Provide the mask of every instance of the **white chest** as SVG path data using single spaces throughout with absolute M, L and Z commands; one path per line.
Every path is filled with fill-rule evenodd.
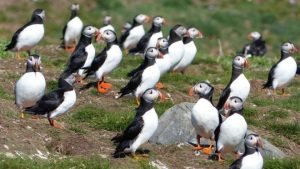
M 150 47 L 156 47 L 157 42 L 158 38 L 159 38 L 163 37 L 163 33 L 160 31 L 161 32 L 154 33 L 149 40 L 149 42 L 145 50 L 145 52 L 147 48 L 148 49 Z
M 21 32 L 18 37 L 16 47 L 19 50 L 26 50 L 31 48 L 34 46 L 43 38 L 44 34 L 44 25 L 42 24 L 34 24 L 27 27 L 22 31 Z
M 95 49 L 93 45 L 94 44 L 89 44 L 91 45 L 88 45 L 85 49 L 87 53 L 87 57 L 83 67 L 89 67 L 94 59 L 95 55 Z
M 247 98 L 250 92 L 250 84 L 249 82 L 244 75 L 245 74 L 241 74 L 239 77 L 234 80 L 230 86 L 231 94 L 230 92 L 230 97 L 232 96 L 236 96 L 240 97 L 243 101 L 244 103 Z
M 277 66 L 274 71 L 274 74 L 273 79 L 274 77 L 273 83 L 273 87 L 276 88 L 283 87 L 289 83 L 295 76 L 296 75 L 297 65 L 293 57 L 288 57 L 280 62 Z
M 77 39 L 81 33 L 83 26 L 83 24 L 80 18 L 78 17 L 74 17 L 73 19 L 68 22 L 67 27 L 65 34 L 65 41 L 69 42 L 69 41 Z
M 144 70 L 143 74 L 142 75 L 142 80 L 140 84 L 136 90 L 135 92 L 135 96 L 137 97 L 141 96 L 144 92 L 146 90 L 150 88 L 153 88 L 158 81 L 159 81 L 160 77 L 160 73 L 159 69 L 155 63 L 154 65 L 150 66 Z
M 169 49 L 168 49 L 171 60 L 171 63 L 172 67 L 179 63 L 179 62 L 182 58 L 184 54 L 184 45 L 182 41 L 178 41 L 174 43 L 169 46 Z
M 66 112 L 75 104 L 76 100 L 76 95 L 75 90 L 71 90 L 73 91 L 68 91 L 64 93 L 64 100 L 52 113 L 51 111 L 50 118 L 53 118 Z
M 169 71 L 171 67 L 170 56 L 169 54 L 166 54 L 162 57 L 164 58 L 158 58 L 156 59 L 156 63 L 160 71 L 161 76 L 162 75 Z
M 262 169 L 263 167 L 263 159 L 260 153 L 258 152 L 256 152 L 250 155 L 245 156 L 242 161 L 242 165 L 241 169 Z

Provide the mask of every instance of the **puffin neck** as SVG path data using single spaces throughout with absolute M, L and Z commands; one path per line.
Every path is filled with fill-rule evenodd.
M 33 15 L 31 19 L 31 23 L 38 24 L 42 24 L 43 23 L 43 19 L 39 16 L 37 15 Z
M 169 35 L 169 39 L 168 43 L 169 41 L 169 46 L 174 43 L 181 40 L 181 37 L 177 34 L 176 33 L 174 30 L 171 30 Z
M 232 67 L 232 71 L 231 82 L 237 78 L 237 77 L 243 73 L 243 68 L 240 68 L 233 65 Z
M 281 56 L 280 60 L 282 60 L 289 57 L 290 55 L 290 53 L 283 52 L 281 49 Z
M 194 40 L 190 37 L 188 36 L 184 36 L 186 37 L 183 37 L 183 43 L 186 44 L 187 44 L 193 41 Z
M 141 116 L 143 115 L 148 111 L 153 108 L 154 102 L 155 101 L 148 101 L 143 98 L 142 96 L 141 99 L 140 104 L 138 108 L 136 108 L 137 113 L 136 116 Z
M 26 73 L 33 72 L 41 72 L 39 71 L 34 70 L 33 65 L 31 65 L 27 63 L 26 68 Z
M 158 26 L 153 23 L 152 22 L 152 26 L 150 30 L 148 31 L 152 33 L 156 33 L 161 31 L 161 26 Z
M 239 110 L 230 110 L 229 115 L 230 116 L 236 113 L 242 115 L 243 113 L 243 108 Z
M 252 154 L 258 151 L 258 149 L 254 147 L 250 147 L 245 144 L 245 151 L 243 155 L 243 156 Z
M 212 97 L 213 99 L 213 89 L 207 94 L 200 94 L 199 96 L 200 100 L 201 98 L 205 99 L 209 101 L 213 104 Z
M 168 47 L 164 48 L 160 48 L 159 50 L 161 54 L 162 53 L 164 55 L 168 53 Z
M 60 89 L 64 89 L 66 91 L 72 91 L 73 90 L 73 86 L 69 84 L 69 83 L 62 79 L 59 79 L 58 86 Z
M 81 45 L 87 46 L 88 45 L 92 43 L 92 37 L 88 37 L 83 34 L 81 34 L 80 41 L 79 39 L 78 46 Z
M 134 27 L 141 25 L 142 24 L 138 23 L 135 19 L 133 19 L 133 23 L 131 29 Z
M 265 42 L 266 41 L 262 40 L 261 36 L 259 39 L 255 40 L 252 42 L 255 46 L 259 46 L 264 44 Z
M 71 13 L 70 20 L 77 16 L 77 10 L 71 10 Z
M 113 45 L 117 45 L 118 43 L 118 41 L 116 37 L 115 40 L 111 42 L 105 42 L 107 43 L 106 48 L 108 51 Z
M 151 66 L 155 64 L 155 59 L 145 59 L 145 61 L 146 67 L 147 67 Z

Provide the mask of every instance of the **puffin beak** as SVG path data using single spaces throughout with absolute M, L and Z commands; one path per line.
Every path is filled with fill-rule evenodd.
M 188 31 L 187 30 L 184 36 L 186 37 L 190 37 L 190 35 Z
M 251 33 L 249 33 L 247 37 L 250 41 L 251 40 L 253 39 L 251 35 Z
M 149 23 L 150 23 L 151 19 L 151 17 L 150 16 L 146 16 L 146 21 L 144 22 Z
M 159 57 L 157 58 L 164 58 L 164 56 L 160 51 L 159 53 Z
M 259 138 L 257 144 L 257 146 L 263 149 L 264 145 L 263 146 L 263 142 L 261 138 Z
M 203 34 L 200 32 L 199 32 L 196 37 L 197 38 L 203 38 Z
M 294 46 L 293 45 L 292 51 L 293 53 L 298 52 L 298 49 Z
M 99 42 L 101 38 L 101 34 L 99 30 L 98 29 L 96 36 L 96 42 Z
M 160 96 L 160 100 L 163 102 L 167 101 L 166 100 L 166 97 L 163 93 L 159 91 Z
M 248 60 L 246 59 L 244 63 L 244 67 L 247 68 L 251 65 L 250 64 Z
M 194 96 L 194 87 L 190 88 L 189 92 L 189 96 Z
M 228 113 L 230 109 L 230 104 L 227 102 L 225 103 L 223 109 L 224 107 L 224 115 L 227 119 L 228 116 Z
M 40 65 L 37 63 L 35 63 L 34 68 L 35 72 L 41 71 L 40 70 Z
M 164 19 L 162 24 L 164 25 L 168 25 L 167 21 Z

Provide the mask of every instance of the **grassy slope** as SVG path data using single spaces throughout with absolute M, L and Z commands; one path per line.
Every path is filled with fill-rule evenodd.
M 230 71 L 232 53 L 240 49 L 246 41 L 246 34 L 254 29 L 263 33 L 269 45 L 269 52 L 265 58 L 251 58 L 252 64 L 250 70 L 246 70 L 246 75 L 252 82 L 252 93 L 247 102 L 245 115 L 250 127 L 263 132 L 263 136 L 286 151 L 291 152 L 293 148 L 286 144 L 287 140 L 299 147 L 300 141 L 299 118 L 300 104 L 299 106 L 300 93 L 297 89 L 299 82 L 298 78 L 288 89 L 292 96 L 287 98 L 276 97 L 274 103 L 270 97 L 265 96 L 265 91 L 261 92 L 259 87 L 266 78 L 268 69 L 279 57 L 279 46 L 284 41 L 288 40 L 300 45 L 299 37 L 300 33 L 298 29 L 300 16 L 296 13 L 300 9 L 299 5 L 289 6 L 285 1 L 277 2 L 270 0 L 262 2 L 258 1 L 248 2 L 235 1 L 227 4 L 225 0 L 212 2 L 204 1 L 175 1 L 170 0 L 137 2 L 131 0 L 125 1 L 113 1 L 105 0 L 97 2 L 82 3 L 80 14 L 85 23 L 99 26 L 103 15 L 108 14 L 112 15 L 114 24 L 118 29 L 124 21 L 129 20 L 137 13 L 142 12 L 153 16 L 158 14 L 166 17 L 169 22 L 168 28 L 164 29 L 165 33 L 170 26 L 179 23 L 189 26 L 197 26 L 204 34 L 206 38 L 197 41 L 199 52 L 195 61 L 185 75 L 175 74 L 170 74 L 161 78 L 167 87 L 165 91 L 172 95 L 174 102 L 168 100 L 167 104 L 160 103 L 155 106 L 159 114 L 176 103 L 184 101 L 196 101 L 185 94 L 189 87 L 201 80 L 208 80 L 217 87 L 215 99 L 216 102 L 220 92 L 229 79 L 227 75 Z M 67 10 L 55 10 L 62 7 L 67 8 L 69 4 L 62 1 L 60 5 L 54 4 L 49 1 L 41 1 L 24 6 L 25 1 L 21 1 L 18 5 L 14 4 L 7 6 L 6 11 L 0 18 L 1 34 L 1 50 L 8 41 L 12 32 L 6 25 L 16 28 L 27 19 L 32 8 L 39 7 L 47 9 L 46 36 L 41 45 L 36 51 L 42 55 L 45 69 L 63 69 L 67 54 L 58 50 L 50 51 L 42 48 L 50 44 L 59 44 L 58 40 L 60 36 L 62 25 L 69 14 Z M 133 110 L 135 106 L 130 99 L 123 99 L 113 108 L 97 103 L 96 105 L 88 104 L 80 105 L 67 117 L 62 118 L 67 123 L 70 130 L 83 135 L 87 132 L 77 125 L 83 123 L 92 128 L 113 131 L 121 131 L 133 117 Z M 124 78 L 126 73 L 140 62 L 140 58 L 125 57 L 122 65 L 109 76 L 113 79 Z M 300 165 L 295 159 L 280 161 L 269 160 L 265 168 L 289 168 L 289 164 Z M 93 161 L 102 161 L 98 157 L 88 162 L 78 160 L 74 163 L 69 161 L 59 162 L 56 167 L 66 166 L 87 164 L 95 168 Z M 0 98 L 13 101 L 13 96 L 10 88 L 0 86 Z M 21 160 L 13 165 L 13 161 L 0 157 L 5 160 L 4 165 L 9 165 L 18 169 L 19 164 L 31 166 L 31 162 Z M 220 39 L 226 56 L 217 61 L 218 50 L 217 39 Z M 19 74 L 8 72 L 4 76 L 12 82 L 18 78 Z M 55 88 L 55 74 L 47 81 L 49 90 Z M 0 51 L 0 56 L 4 59 L 12 58 L 12 54 Z M 46 166 L 50 167 L 54 164 L 36 161 L 36 165 L 42 167 Z M 97 94 L 93 89 L 88 92 L 93 98 L 102 96 Z M 118 88 L 127 81 L 119 83 L 116 81 L 112 83 Z M 104 160 L 104 168 L 109 166 Z M 9 115 L 14 119 L 18 116 Z

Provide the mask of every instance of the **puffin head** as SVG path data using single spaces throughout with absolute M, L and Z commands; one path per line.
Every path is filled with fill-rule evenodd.
M 161 27 L 161 26 L 166 24 L 166 22 L 164 18 L 160 16 L 157 16 L 153 18 L 153 24 L 156 26 Z
M 186 35 L 187 37 L 194 38 L 203 38 L 203 34 L 196 28 L 193 27 L 189 28 L 188 29 Z
M 39 17 L 43 20 L 45 19 L 45 11 L 42 9 L 35 9 L 33 13 L 32 17 L 38 16 Z
M 123 33 L 130 29 L 132 27 L 132 23 L 128 21 L 129 22 L 127 22 L 124 24 L 123 25 L 121 31 Z
M 247 59 L 247 58 L 242 55 L 236 55 L 234 58 L 232 63 L 234 67 L 240 69 L 249 67 L 249 63 Z
M 225 115 L 227 117 L 232 114 L 230 113 L 233 112 L 242 111 L 243 109 L 243 101 L 240 97 L 236 96 L 233 96 L 229 98 L 224 105 Z
M 173 31 L 179 36 L 182 37 L 187 33 L 187 30 L 184 26 L 180 25 L 176 25 L 170 30 Z
M 151 88 L 149 89 L 148 89 L 143 93 L 142 98 L 147 101 L 149 102 L 153 102 L 157 100 L 158 100 L 159 97 L 162 101 L 163 97 L 161 93 L 161 92 L 156 89 L 152 88 Z
M 71 10 L 74 11 L 78 11 L 80 8 L 79 4 L 75 3 L 71 5 Z
M 260 33 L 256 31 L 252 32 L 251 31 L 248 35 L 248 39 L 250 40 L 254 40 L 252 41 L 260 39 L 262 37 Z
M 141 24 L 150 22 L 151 18 L 147 15 L 144 14 L 141 14 L 137 15 L 134 19 L 137 23 Z
M 163 48 L 167 48 L 168 46 L 168 39 L 163 37 L 161 37 L 157 39 L 157 42 L 156 47 L 159 49 Z
M 33 67 L 31 68 L 35 71 L 33 72 L 38 72 L 40 71 L 41 59 L 39 55 L 33 54 L 32 56 L 31 54 L 27 60 L 27 67 Z
M 150 60 L 154 60 L 154 59 L 158 58 L 159 54 L 159 51 L 155 48 L 153 47 L 151 47 L 147 49 L 145 53 L 145 57 Z
M 263 148 L 263 143 L 259 135 L 254 133 L 247 135 L 245 141 L 245 146 L 249 148 L 257 149 L 259 148 Z
M 285 53 L 294 53 L 298 51 L 298 50 L 294 45 L 294 44 L 290 42 L 286 42 L 284 43 L 283 43 L 281 47 L 281 51 Z
M 110 16 L 105 16 L 103 20 L 103 24 L 106 25 L 110 25 L 111 23 L 112 17 Z
M 114 31 L 110 30 L 106 30 L 103 32 L 104 33 L 99 35 L 104 41 L 108 43 L 109 42 L 114 42 L 116 39 L 116 33 Z
M 96 27 L 88 25 L 89 26 L 85 26 L 83 29 L 82 34 L 87 37 L 90 37 L 97 36 L 99 33 L 98 29 Z
M 192 96 L 197 95 L 201 98 L 205 97 L 209 99 L 211 99 L 213 94 L 214 88 L 210 83 L 203 81 L 204 82 L 200 82 L 193 87 L 189 90 L 189 95 Z

